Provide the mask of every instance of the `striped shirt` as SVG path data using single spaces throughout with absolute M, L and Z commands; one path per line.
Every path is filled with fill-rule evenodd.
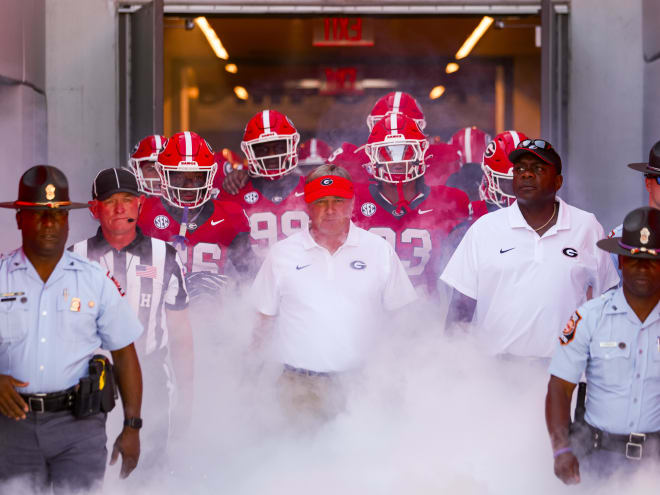
M 113 248 L 105 239 L 100 226 L 96 235 L 73 245 L 69 249 L 78 254 L 98 263 L 112 273 L 126 291 L 126 298 L 137 315 L 144 328 L 143 336 L 135 343 L 138 354 L 144 356 L 166 347 L 168 342 L 168 335 L 165 317 L 165 310 L 184 310 L 188 305 L 188 296 L 182 272 L 182 266 L 174 248 L 163 241 L 143 235 L 138 227 L 135 240 L 119 251 Z

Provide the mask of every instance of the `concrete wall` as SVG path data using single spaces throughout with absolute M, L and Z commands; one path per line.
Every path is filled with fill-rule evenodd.
M 626 163 L 645 160 L 649 149 L 643 144 L 643 82 L 644 66 L 642 54 L 642 0 L 572 0 L 570 16 L 570 100 L 568 117 L 569 153 L 564 157 L 565 169 L 565 185 L 561 193 L 562 197 L 577 206 L 595 213 L 606 230 L 620 224 L 627 211 L 646 203 L 641 174 L 627 168 Z
M 46 4 L 46 91 L 49 106 L 48 117 L 48 161 L 61 168 L 68 175 L 73 199 L 83 201 L 91 200 L 91 182 L 100 169 L 119 165 L 118 149 L 117 28 L 115 3 L 111 0 L 48 0 Z M 97 225 L 84 210 L 72 212 L 70 216 L 70 241 L 76 241 L 89 236 L 95 231 Z
M 0 183 L 0 201 L 13 200 L 17 198 L 17 186 L 21 175 L 29 166 L 46 161 L 47 140 L 46 135 L 45 62 L 45 7 L 44 0 L 3 0 L 0 21 L 0 140 L 0 172 L 2 176 Z M 3 233 L 0 239 L 0 252 L 5 252 L 20 245 L 20 237 L 15 225 L 13 210 L 0 210 L 0 223 Z

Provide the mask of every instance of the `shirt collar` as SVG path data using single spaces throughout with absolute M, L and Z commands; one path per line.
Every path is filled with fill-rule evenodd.
M 349 226 L 349 231 L 347 237 L 345 241 L 340 248 L 344 246 L 359 246 L 359 233 L 357 228 L 351 220 Z M 312 249 L 316 247 L 321 248 L 316 242 L 313 238 L 309 230 L 309 223 L 308 227 L 302 231 L 303 233 L 303 247 L 307 250 Z
M 629 305 L 626 299 L 622 287 L 618 287 L 607 304 L 605 310 L 605 314 L 610 314 L 625 313 L 630 315 L 638 322 L 638 318 L 634 311 Z M 660 319 L 660 303 L 658 303 L 649 314 L 644 322 L 642 322 L 642 326 L 645 327 Z
M 558 215 L 556 223 L 547 232 L 570 229 L 570 212 L 566 203 L 558 196 L 556 198 L 559 204 L 558 209 Z M 521 212 L 517 200 L 513 204 L 508 207 L 507 206 L 509 222 L 511 228 L 524 228 L 533 231 L 532 227 L 527 222 Z

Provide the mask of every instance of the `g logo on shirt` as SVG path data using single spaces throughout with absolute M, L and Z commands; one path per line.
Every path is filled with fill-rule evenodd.
M 567 256 L 573 258 L 578 256 L 578 254 L 577 250 L 573 248 L 567 247 L 562 250 L 562 253 Z
M 350 263 L 350 267 L 356 270 L 361 270 L 365 269 L 367 265 L 363 261 L 359 260 L 355 260 Z
M 167 216 L 163 215 L 157 215 L 154 219 L 154 225 L 159 229 L 163 230 L 169 227 L 170 222 Z

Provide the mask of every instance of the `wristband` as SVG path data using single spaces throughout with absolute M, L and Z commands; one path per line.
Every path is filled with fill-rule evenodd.
M 561 448 L 553 452 L 553 456 L 555 459 L 559 456 L 565 453 L 571 453 L 573 452 L 571 447 L 563 447 L 565 448 Z

